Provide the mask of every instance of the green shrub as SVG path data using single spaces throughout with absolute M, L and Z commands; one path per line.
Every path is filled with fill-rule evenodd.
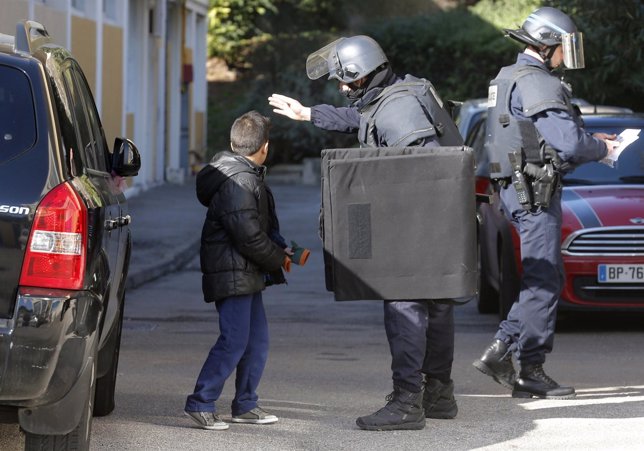
M 239 68 L 250 68 L 249 59 L 259 44 L 274 36 L 285 34 L 285 29 L 290 34 L 296 36 L 302 33 L 313 32 L 317 30 L 332 30 L 344 27 L 343 0 L 210 0 L 208 45 L 209 55 L 222 58 L 230 65 Z
M 462 100 L 486 96 L 489 82 L 501 67 L 512 63 L 522 48 L 520 44 L 504 36 L 503 28 L 517 28 L 533 10 L 544 4 L 550 4 L 570 14 L 585 35 L 586 70 L 566 72 L 566 78 L 573 82 L 575 95 L 596 103 L 610 103 L 644 111 L 644 82 L 642 49 L 644 45 L 644 4 L 639 0 L 624 0 L 617 2 L 601 0 L 481 0 L 473 6 L 408 17 L 403 16 L 375 22 L 347 16 L 347 10 L 360 11 L 359 3 L 372 4 L 372 0 L 358 0 L 350 5 L 338 0 L 210 0 L 220 4 L 238 2 L 265 6 L 261 13 L 251 11 L 252 28 L 245 28 L 245 38 L 237 42 L 236 33 L 244 30 L 229 30 L 223 45 L 240 46 L 228 53 L 233 62 L 237 57 L 247 69 L 243 78 L 244 89 L 231 97 L 230 105 L 210 107 L 209 119 L 227 132 L 233 119 L 249 109 L 255 109 L 273 117 L 272 142 L 272 162 L 296 162 L 306 156 L 316 156 L 324 148 L 356 145 L 356 137 L 319 130 L 310 124 L 294 121 L 272 113 L 266 97 L 274 93 L 280 93 L 298 99 L 305 105 L 324 103 L 345 106 L 346 100 L 338 94 L 336 84 L 325 80 L 310 81 L 305 75 L 306 55 L 341 36 L 368 34 L 379 42 L 387 54 L 395 71 L 400 75 L 407 73 L 430 79 L 444 99 Z M 221 114 L 227 117 L 222 123 L 211 108 L 219 108 Z M 219 145 L 227 146 L 227 135 Z
M 471 13 L 477 16 L 499 30 L 519 28 L 531 12 L 540 7 L 543 1 L 539 0 L 483 0 L 468 8 Z
M 305 61 L 309 54 L 337 37 L 327 33 L 307 34 L 296 36 L 284 36 L 270 41 L 253 56 L 252 64 L 263 76 L 256 78 L 253 82 L 244 108 L 248 109 L 253 107 L 271 116 L 272 120 L 271 140 L 273 149 L 272 162 L 299 162 L 303 157 L 318 156 L 323 148 L 345 147 L 357 144 L 355 136 L 321 130 L 307 122 L 297 122 L 272 112 L 267 100 L 272 93 L 279 93 L 299 100 L 303 105 L 308 106 L 324 103 L 344 106 L 348 101 L 338 93 L 337 83 L 327 81 L 326 77 L 313 81 L 306 76 Z
M 535 0 L 507 0 L 499 1 L 485 0 L 470 8 L 459 8 L 430 15 L 396 19 L 369 27 L 364 30 L 379 42 L 389 57 L 395 70 L 401 73 L 409 73 L 429 79 L 436 87 L 443 98 L 458 100 L 486 96 L 489 82 L 502 66 L 513 63 L 520 46 L 503 35 L 502 28 L 515 28 L 539 3 Z
M 365 31 L 380 43 L 388 56 L 394 70 L 400 75 L 408 73 L 429 79 L 435 86 L 443 98 L 458 100 L 486 95 L 488 82 L 498 71 L 499 67 L 508 63 L 513 57 L 514 45 L 503 37 L 498 31 L 465 10 L 455 10 L 434 15 L 411 18 L 402 18 L 369 28 Z
M 249 49 L 256 40 L 260 39 L 266 35 L 256 24 L 259 17 L 276 8 L 271 0 L 210 0 L 208 44 L 209 55 L 224 58 L 230 65 L 243 66 L 246 54 Z
M 241 80 L 237 81 L 235 92 L 230 93 L 231 101 L 223 106 L 210 105 L 209 114 L 209 130 L 217 130 L 216 135 L 209 135 L 209 155 L 228 146 L 227 131 L 235 118 L 249 110 L 256 110 L 272 118 L 270 164 L 289 162 L 295 163 L 308 156 L 318 156 L 323 148 L 348 147 L 356 144 L 356 138 L 352 135 L 323 131 L 306 122 L 298 122 L 273 113 L 267 99 L 273 93 L 282 94 L 296 99 L 307 106 L 323 103 L 338 105 L 346 104 L 346 99 L 339 94 L 336 83 L 329 82 L 324 78 L 320 80 L 312 81 L 306 76 L 305 61 L 309 53 L 321 47 L 337 37 L 326 33 L 304 33 L 300 35 L 286 35 L 267 40 L 255 49 L 249 56 L 247 63 L 254 69 L 242 73 Z
M 322 148 L 354 146 L 357 141 L 355 136 L 323 131 L 309 124 L 298 122 L 273 114 L 266 99 L 273 91 L 298 99 L 305 105 L 324 103 L 346 105 L 348 101 L 337 93 L 337 84 L 324 79 L 312 81 L 306 77 L 305 62 L 308 54 L 339 37 L 362 33 L 372 36 L 379 42 L 387 54 L 395 71 L 401 76 L 408 73 L 431 80 L 444 99 L 464 100 L 469 98 L 486 96 L 489 80 L 495 76 L 501 66 L 511 63 L 520 47 L 487 20 L 467 9 L 462 8 L 429 15 L 402 17 L 369 25 L 351 32 L 320 32 L 280 33 L 257 46 L 247 60 L 254 78 L 248 82 L 248 94 L 239 107 L 239 113 L 249 109 L 256 109 L 273 117 L 272 140 L 273 162 L 296 162 L 307 156 L 316 156 Z M 528 15 L 521 10 L 515 16 Z M 524 5 L 523 9 L 535 9 Z M 518 3 L 530 3 L 524 0 Z
M 637 111 L 644 111 L 644 55 L 642 49 L 644 45 L 644 3 L 640 0 L 609 1 L 605 0 L 566 0 L 552 1 L 546 2 L 570 14 L 578 27 L 584 34 L 584 43 L 586 68 L 582 70 L 567 71 L 566 76 L 572 83 L 575 90 L 575 95 L 597 104 L 610 104 L 629 107 Z
M 500 67 L 514 60 L 518 47 L 498 30 L 464 8 L 432 15 L 396 19 L 369 26 L 357 32 L 371 35 L 382 45 L 398 75 L 409 73 L 431 80 L 444 99 L 464 100 L 468 98 L 486 96 L 488 84 Z M 248 60 L 253 68 L 252 74 L 262 74 L 250 81 L 248 94 L 240 110 L 257 109 L 267 114 L 271 112 L 266 99 L 271 93 L 276 92 L 298 99 L 305 105 L 324 103 L 346 105 L 348 101 L 337 93 L 337 84 L 324 79 L 312 81 L 306 77 L 305 62 L 308 54 L 342 35 L 357 34 L 353 33 L 302 33 L 298 35 L 280 35 L 261 44 Z M 273 114 L 272 140 L 274 161 L 299 161 L 302 157 L 319 155 L 321 149 L 329 147 L 343 147 L 356 145 L 357 137 L 319 130 L 310 124 L 296 122 Z

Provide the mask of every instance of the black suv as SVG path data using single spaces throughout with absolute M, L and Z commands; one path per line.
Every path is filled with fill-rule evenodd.
M 15 37 L 0 34 L 0 422 L 18 422 L 25 433 L 25 449 L 88 449 L 92 415 L 106 415 L 113 410 L 124 301 L 124 290 L 131 248 L 127 203 L 121 188 L 124 177 L 137 175 L 140 165 L 139 152 L 131 141 L 117 137 L 113 149 L 109 149 L 89 86 L 78 63 L 67 50 L 54 44 L 43 26 L 35 22 L 18 23 Z

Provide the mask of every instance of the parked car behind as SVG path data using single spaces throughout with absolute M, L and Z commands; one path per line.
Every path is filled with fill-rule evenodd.
M 487 98 L 468 99 L 460 105 L 455 121 L 461 135 L 465 139 L 470 135 L 475 136 L 471 133 L 474 128 L 479 127 L 482 121 L 486 116 L 487 112 Z M 476 193 L 481 194 L 491 194 L 487 168 L 487 158 L 483 151 L 483 142 L 481 142 L 479 147 L 475 147 L 475 142 L 467 144 L 475 150 L 479 149 L 476 155 L 475 186 Z M 484 141 L 485 135 L 480 138 Z
M 644 310 L 644 201 L 644 139 L 639 139 L 628 147 L 621 156 L 615 170 L 599 162 L 584 164 L 563 177 L 562 209 L 563 213 L 562 238 L 562 253 L 566 277 L 559 305 L 559 309 L 582 310 Z M 521 269 L 519 239 L 514 228 L 506 218 L 496 194 L 491 204 L 481 204 L 479 210 L 480 274 L 479 311 L 483 313 L 498 312 L 503 319 L 518 296 Z M 582 115 L 588 132 L 620 133 L 627 128 L 644 129 L 644 115 L 631 113 L 627 108 L 586 105 L 585 111 L 617 111 L 617 114 L 586 114 Z M 485 113 L 470 128 L 465 144 L 474 148 L 477 164 L 477 176 L 487 181 L 488 174 L 483 146 L 485 139 Z
M 113 410 L 127 271 L 131 246 L 128 207 L 118 179 L 137 174 L 141 163 L 138 151 L 130 140 L 119 137 L 109 149 L 89 86 L 78 63 L 66 49 L 53 44 L 43 25 L 28 21 L 17 25 L 15 36 L 0 35 L 0 422 L 18 422 L 25 433 L 25 449 L 44 450 L 89 449 L 92 415 L 106 415 Z

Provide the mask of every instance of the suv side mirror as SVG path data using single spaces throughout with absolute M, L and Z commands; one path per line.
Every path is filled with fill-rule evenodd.
M 135 144 L 129 139 L 121 137 L 116 137 L 114 144 L 112 162 L 112 172 L 122 177 L 135 176 L 137 175 L 141 165 L 140 154 Z

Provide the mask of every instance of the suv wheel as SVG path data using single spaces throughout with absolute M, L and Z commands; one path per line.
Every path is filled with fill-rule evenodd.
M 83 413 L 77 427 L 66 435 L 41 435 L 25 432 L 25 451 L 88 451 L 90 442 L 95 385 L 93 381 L 87 396 L 87 400 L 83 408 Z M 92 380 L 94 380 L 96 369 L 96 358 L 93 359 Z

